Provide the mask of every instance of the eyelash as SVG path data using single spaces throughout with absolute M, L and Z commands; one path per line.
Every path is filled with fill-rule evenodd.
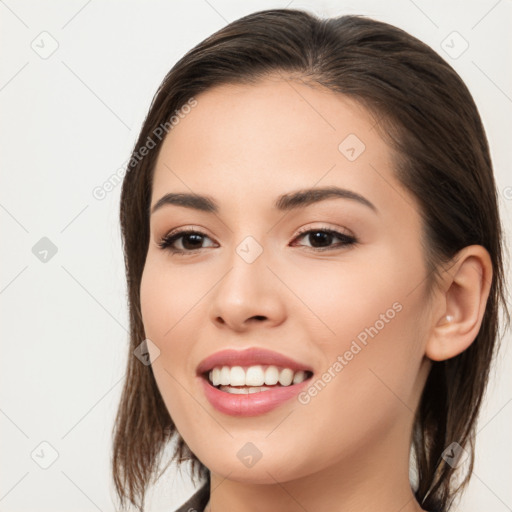
M 355 237 L 347 235 L 326 227 L 319 227 L 321 228 L 307 229 L 307 228 L 300 230 L 294 240 L 310 233 L 325 232 L 343 241 L 335 246 L 321 248 L 307 247 L 314 252 L 322 252 L 332 250 L 342 247 L 355 245 L 358 241 Z M 206 237 L 208 236 L 198 230 L 185 230 L 169 233 L 162 237 L 160 241 L 156 244 L 163 250 L 167 250 L 173 254 L 183 255 L 194 254 L 204 248 L 202 248 L 191 250 L 185 250 L 173 248 L 172 245 L 175 241 L 186 235 L 195 234 Z

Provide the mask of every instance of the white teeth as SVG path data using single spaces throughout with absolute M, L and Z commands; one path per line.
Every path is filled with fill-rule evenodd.
M 289 368 L 284 368 L 280 369 L 273 365 L 268 366 L 265 371 L 261 365 L 247 367 L 247 370 L 240 366 L 228 367 L 230 366 L 215 367 L 209 373 L 209 380 L 215 386 L 248 386 L 248 389 L 258 388 L 258 391 L 263 386 L 272 386 L 278 383 L 283 386 L 288 386 L 292 384 L 297 384 L 306 380 L 306 371 L 300 370 L 295 372 Z
M 230 368 L 226 366 L 223 366 L 220 372 L 219 381 L 218 385 L 219 384 L 226 385 L 230 384 Z
M 230 380 L 229 384 L 232 386 L 242 386 L 246 385 L 246 381 L 245 372 L 243 368 L 239 366 L 232 366 L 230 372 Z
M 272 389 L 271 387 L 262 386 L 260 387 L 236 387 L 224 386 L 220 386 L 219 388 L 220 390 L 228 392 L 232 394 L 249 394 Z
M 213 368 L 209 373 L 209 379 L 211 383 L 215 382 L 220 383 L 220 376 L 221 370 L 217 367 Z
M 245 386 L 261 386 L 265 384 L 265 375 L 261 366 L 250 366 L 245 373 Z
M 279 377 L 279 383 L 284 386 L 289 386 L 292 382 L 294 373 L 291 369 L 285 368 L 280 372 Z
M 297 384 L 304 381 L 306 378 L 306 372 L 302 370 L 298 370 L 300 371 L 296 372 L 293 378 L 293 384 Z
M 278 384 L 277 383 L 279 379 L 279 371 L 277 367 L 275 366 L 270 366 L 266 369 L 265 374 L 265 384 L 270 385 Z

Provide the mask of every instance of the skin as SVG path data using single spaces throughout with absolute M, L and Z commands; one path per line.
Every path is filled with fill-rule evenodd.
M 375 120 L 361 105 L 342 95 L 294 81 L 271 77 L 254 86 L 223 85 L 200 94 L 195 108 L 166 136 L 155 168 L 151 207 L 167 192 L 194 192 L 212 197 L 221 206 L 217 215 L 170 204 L 156 211 L 150 218 L 151 237 L 141 284 L 141 307 L 146 336 L 161 350 L 152 365 L 157 384 L 174 423 L 191 450 L 211 471 L 211 498 L 206 510 L 269 511 L 421 511 L 409 484 L 409 454 L 414 414 L 433 360 L 448 359 L 465 350 L 476 337 L 481 323 L 492 276 L 489 254 L 480 246 L 465 247 L 442 277 L 441 285 L 430 302 L 426 302 L 426 270 L 420 244 L 421 223 L 416 199 L 394 178 L 391 151 L 374 128 Z M 266 347 L 313 366 L 317 379 L 343 355 L 361 332 L 373 325 L 397 302 L 403 307 L 306 405 L 293 399 L 266 414 L 243 418 L 228 416 L 211 407 L 195 374 L 198 363 L 208 355 L 226 348 Z M 377 213 L 353 200 L 333 198 L 285 213 L 274 210 L 272 204 L 278 196 L 298 189 L 334 185 L 357 192 L 376 206 Z M 160 239 L 175 228 L 195 228 L 205 234 L 202 245 L 180 238 L 174 247 L 204 247 L 193 253 L 174 255 L 158 246 Z M 320 252 L 309 234 L 297 237 L 298 229 L 329 229 L 356 237 L 358 244 L 338 247 L 338 238 L 322 243 L 333 250 Z M 337 148 L 351 132 L 364 142 L 366 148 L 352 163 Z M 254 262 L 248 263 L 235 252 L 246 236 L 252 236 L 264 250 Z M 255 444 L 263 456 L 253 467 L 245 467 L 236 454 L 248 442 Z

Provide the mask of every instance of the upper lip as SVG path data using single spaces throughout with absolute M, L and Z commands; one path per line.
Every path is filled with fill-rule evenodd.
M 197 374 L 201 375 L 218 366 L 243 366 L 266 365 L 273 365 L 291 369 L 295 371 L 301 370 L 313 372 L 311 366 L 297 361 L 289 357 L 273 351 L 257 347 L 254 347 L 243 350 L 228 349 L 217 352 L 207 357 L 200 362 L 197 368 Z

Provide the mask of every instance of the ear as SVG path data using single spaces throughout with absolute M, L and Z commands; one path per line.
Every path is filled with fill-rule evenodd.
M 463 248 L 454 258 L 452 266 L 444 273 L 440 295 L 436 298 L 439 302 L 431 334 L 427 341 L 425 355 L 434 362 L 449 359 L 461 353 L 468 348 L 478 335 L 484 314 L 491 286 L 493 273 L 490 255 L 484 247 L 479 245 L 474 245 Z

